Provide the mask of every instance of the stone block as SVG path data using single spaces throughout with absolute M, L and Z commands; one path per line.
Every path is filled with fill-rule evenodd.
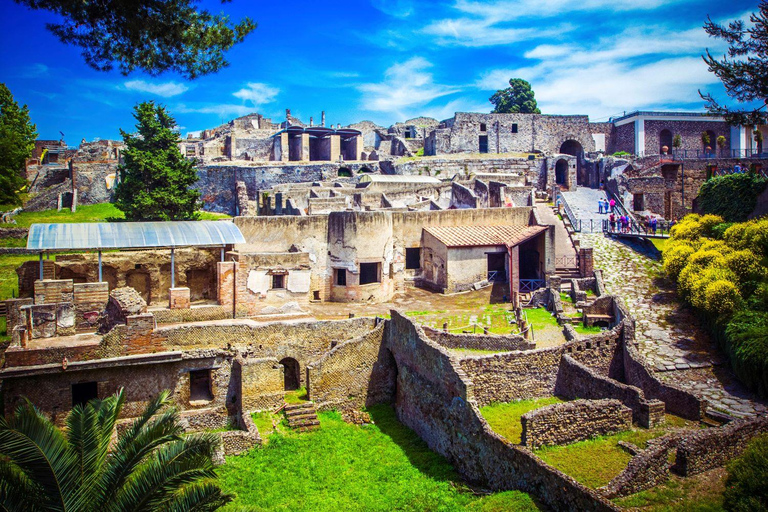
M 169 288 L 169 309 L 188 309 L 190 306 L 190 289 L 186 287 L 178 287 L 174 288 Z

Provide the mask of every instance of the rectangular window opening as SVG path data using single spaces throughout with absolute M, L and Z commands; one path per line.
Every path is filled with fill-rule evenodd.
M 337 286 L 346 286 L 346 269 L 335 269 L 335 281 Z
M 421 268 L 420 257 L 421 259 L 421 248 L 406 248 L 405 251 L 406 266 L 405 267 L 406 269 L 413 270 Z
M 381 263 L 360 263 L 360 285 L 375 283 L 381 282 Z
M 272 289 L 281 289 L 285 288 L 285 275 L 279 274 L 281 275 L 272 275 Z
M 189 372 L 190 390 L 190 401 L 204 400 L 208 401 L 213 399 L 211 383 L 211 369 L 204 369 L 202 370 L 193 370 Z
M 84 406 L 91 400 L 98 398 L 98 383 L 94 381 L 92 382 L 87 382 L 72 384 L 71 388 L 72 396 L 72 407 L 79 405 Z

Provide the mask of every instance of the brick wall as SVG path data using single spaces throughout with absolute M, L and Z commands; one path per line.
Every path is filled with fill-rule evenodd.
M 521 417 L 522 429 L 522 444 L 533 448 L 548 445 L 568 444 L 597 436 L 614 434 L 621 431 L 628 430 L 632 427 L 632 411 L 616 399 L 586 400 L 582 399 L 543 407 L 525 414 Z
M 307 367 L 307 380 L 309 399 L 315 402 L 320 409 L 332 409 L 343 410 L 358 409 L 378 403 L 390 403 L 394 397 L 396 368 L 390 352 L 383 344 L 385 324 L 381 323 L 376 329 L 362 336 L 343 342 Z

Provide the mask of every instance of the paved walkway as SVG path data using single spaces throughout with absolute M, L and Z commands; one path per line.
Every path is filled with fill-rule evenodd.
M 602 232 L 602 221 L 608 219 L 608 213 L 603 214 L 599 213 L 598 204 L 599 199 L 606 200 L 606 195 L 604 191 L 583 187 L 579 187 L 574 191 L 561 192 L 577 219 L 581 220 L 581 233 Z
M 722 353 L 701 327 L 698 319 L 692 311 L 678 302 L 673 284 L 663 277 L 660 262 L 651 258 L 648 246 L 638 241 L 621 242 L 598 234 L 583 234 L 582 245 L 594 247 L 595 268 L 603 269 L 604 279 L 608 292 L 623 298 L 636 322 L 636 340 L 641 353 L 656 371 L 656 377 L 692 391 L 709 402 L 716 409 L 736 417 L 744 417 L 767 413 L 766 401 L 760 401 L 735 379 Z
M 543 201 L 536 201 L 536 207 L 537 213 L 541 221 L 546 224 L 551 224 L 555 226 L 556 267 L 563 267 L 576 268 L 576 252 L 564 224 L 555 214 L 549 204 Z

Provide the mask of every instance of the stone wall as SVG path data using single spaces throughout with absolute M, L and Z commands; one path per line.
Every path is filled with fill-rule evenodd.
M 468 334 L 455 334 L 430 328 L 431 327 L 423 327 L 425 333 L 431 340 L 436 342 L 445 348 L 456 349 L 489 350 L 505 351 L 528 350 L 535 349 L 536 345 L 535 342 L 526 340 L 524 337 L 516 335 L 500 336 L 492 336 Z
M 557 445 L 568 444 L 598 436 L 607 435 L 631 429 L 632 425 L 632 411 L 616 399 L 604 399 L 602 400 L 577 400 L 543 407 L 525 414 L 521 417 L 522 429 L 521 444 L 534 448 L 547 445 Z
M 399 420 L 418 434 L 430 448 L 448 459 L 465 479 L 495 491 L 517 489 L 532 493 L 546 505 L 554 510 L 608 511 L 618 509 L 594 491 L 585 487 L 561 472 L 549 466 L 525 448 L 515 446 L 494 432 L 480 414 L 473 392 L 479 387 L 472 383 L 447 351 L 428 339 L 421 329 L 394 310 L 386 342 L 397 363 L 397 394 L 395 408 Z
M 768 417 L 763 416 L 752 420 L 739 420 L 720 428 L 713 428 L 692 432 L 684 437 L 678 447 L 676 462 L 673 469 L 680 474 L 686 476 L 694 475 L 725 464 L 742 453 L 751 439 L 759 434 L 768 432 Z
M 559 346 L 520 352 L 513 352 L 483 356 L 466 356 L 461 358 L 460 367 L 475 385 L 474 392 L 475 398 L 481 407 L 496 402 L 507 402 L 551 396 L 555 394 L 562 357 L 567 354 L 588 365 L 602 370 L 606 375 L 620 348 L 619 343 L 621 328 L 617 328 L 607 332 L 602 340 L 576 340 Z
M 656 400 L 647 401 L 641 389 L 627 385 L 605 376 L 599 374 L 590 368 L 578 362 L 570 356 L 566 355 L 561 360 L 555 388 L 555 395 L 570 398 L 601 399 L 605 398 L 616 399 L 633 411 L 633 421 L 646 428 L 650 428 L 664 422 L 665 407 L 663 402 Z
M 376 329 L 362 336 L 341 343 L 319 359 L 307 367 L 307 389 L 309 398 L 322 410 L 335 409 L 343 411 L 353 409 L 358 409 L 378 403 L 390 403 L 394 399 L 396 368 L 390 352 L 383 344 L 385 325 L 382 321 Z

